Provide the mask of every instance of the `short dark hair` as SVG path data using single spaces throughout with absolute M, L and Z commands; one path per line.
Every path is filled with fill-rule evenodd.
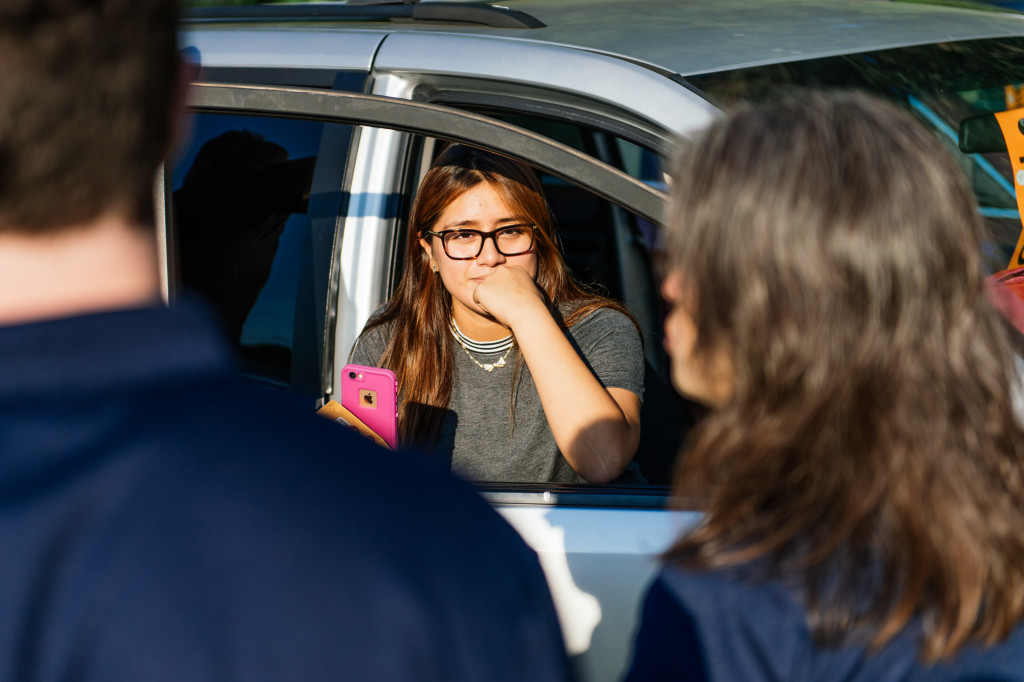
M 987 238 L 970 186 L 942 143 L 905 110 L 862 93 L 807 93 L 729 115 L 682 152 L 675 169 L 670 214 L 672 265 L 693 289 L 698 358 L 719 347 L 728 353 L 736 374 L 731 399 L 693 432 L 676 482 L 681 490 L 713 491 L 705 521 L 667 553 L 669 560 L 699 569 L 741 564 L 762 567 L 772 576 L 800 577 L 812 631 L 821 641 L 833 643 L 864 634 L 877 647 L 885 644 L 914 617 L 922 619 L 922 656 L 929 661 L 953 656 L 969 642 L 996 643 L 1024 618 L 1024 432 L 1014 412 L 1015 363 L 1006 329 L 987 299 L 980 246 Z
M 122 211 L 135 221 L 152 221 L 152 186 L 155 172 L 170 146 L 173 126 L 173 104 L 178 73 L 176 34 L 179 13 L 178 0 L 4 0 L 0 5 L 0 159 L 0 230 L 42 234 L 90 220 L 110 210 Z

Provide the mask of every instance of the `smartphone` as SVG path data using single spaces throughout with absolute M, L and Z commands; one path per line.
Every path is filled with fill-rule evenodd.
M 348 364 L 341 371 L 340 381 L 342 406 L 351 412 L 385 441 L 393 449 L 397 446 L 397 378 L 393 371 L 388 369 L 352 364 Z

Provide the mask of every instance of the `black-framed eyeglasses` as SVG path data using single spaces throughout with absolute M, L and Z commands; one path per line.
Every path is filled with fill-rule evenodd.
M 482 251 L 485 239 L 492 239 L 497 251 L 505 256 L 521 255 L 532 250 L 536 225 L 528 224 L 518 224 L 502 227 L 490 232 L 464 228 L 438 231 L 424 231 L 423 235 L 440 237 L 445 254 L 452 260 L 471 260 L 477 258 Z

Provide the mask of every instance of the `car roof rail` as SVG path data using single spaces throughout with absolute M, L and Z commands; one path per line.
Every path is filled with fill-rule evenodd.
M 544 28 L 545 24 L 528 13 L 502 6 L 459 2 L 420 2 L 416 0 L 350 0 L 345 4 L 329 2 L 266 4 L 185 8 L 183 12 L 183 20 L 190 23 L 220 23 L 238 21 L 334 21 L 338 20 L 361 21 L 425 22 L 481 25 L 494 28 Z

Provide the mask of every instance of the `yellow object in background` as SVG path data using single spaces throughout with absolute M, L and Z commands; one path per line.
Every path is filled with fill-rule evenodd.
M 1010 110 L 994 113 L 1004 137 L 1010 158 L 1018 210 L 1024 222 L 1024 132 L 1021 131 L 1020 122 L 1024 117 L 1024 108 L 1016 108 Z M 1008 268 L 1024 266 L 1024 230 L 1022 230 L 1009 263 Z M 1024 96 L 1024 90 L 1007 85 L 1007 102 L 1011 100 L 1010 89 L 1015 91 L 1013 97 Z
M 1009 110 L 1024 107 L 1024 86 L 1006 85 L 1004 89 L 1006 105 L 1006 109 Z

